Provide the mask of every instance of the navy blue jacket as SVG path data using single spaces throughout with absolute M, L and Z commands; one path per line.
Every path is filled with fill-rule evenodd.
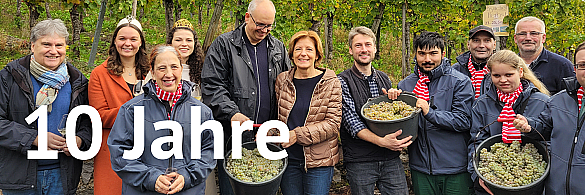
M 585 193 L 585 186 L 581 182 L 585 181 L 585 131 L 583 131 L 583 124 L 585 117 L 578 119 L 578 110 L 577 91 L 580 86 L 575 77 L 564 78 L 566 89 L 556 94 L 550 98 L 546 104 L 545 110 L 536 118 L 527 118 L 532 128 L 537 130 L 542 133 L 546 138 L 550 137 L 551 144 L 550 148 L 551 164 L 550 174 L 547 179 L 545 185 L 545 190 L 546 194 L 553 194 L 557 195 L 570 194 L 566 192 L 569 191 L 573 195 Z
M 469 77 L 471 77 L 472 76 L 468 68 L 468 61 L 471 54 L 469 51 L 466 52 L 456 57 L 456 63 L 451 67 Z
M 169 135 L 169 130 L 163 130 L 155 131 L 153 123 L 168 119 L 166 108 L 164 104 L 156 95 L 154 84 L 151 80 L 144 88 L 144 94 L 130 100 L 121 106 L 107 141 L 110 152 L 112 168 L 123 181 L 122 194 L 160 194 L 155 191 L 155 183 L 157 178 L 164 173 L 169 164 L 169 160 L 162 160 L 154 157 L 151 150 L 151 143 L 157 138 Z M 173 167 L 178 169 L 178 173 L 184 177 L 185 181 L 184 189 L 176 194 L 204 194 L 205 180 L 216 165 L 213 155 L 213 134 L 208 128 L 201 133 L 201 159 L 191 159 L 191 106 L 201 106 L 201 123 L 213 119 L 211 110 L 202 103 L 190 96 L 191 83 L 183 80 L 183 93 L 181 97 L 176 103 L 171 113 L 171 120 L 179 122 L 183 128 L 182 151 L 183 159 L 177 159 L 173 156 Z M 124 150 L 131 150 L 134 146 L 134 106 L 144 106 L 144 152 L 137 160 L 127 160 L 122 157 Z
M 472 159 L 475 149 L 480 143 L 492 136 L 501 134 L 502 127 L 502 123 L 497 122 L 487 127 L 477 136 L 481 128 L 491 123 L 497 119 L 503 109 L 504 103 L 499 100 L 496 88 L 492 83 L 487 88 L 487 92 L 479 97 L 473 104 L 472 113 L 472 124 L 470 132 L 471 138 L 468 148 L 469 152 L 469 161 L 468 170 L 472 175 L 474 182 L 477 177 L 473 168 Z M 533 84 L 526 80 L 521 80 L 523 88 L 522 92 L 512 107 L 516 114 L 520 114 L 527 117 L 536 117 L 545 109 L 545 105 L 549 98 L 550 97 L 540 92 Z M 538 134 L 534 132 L 526 133 L 537 140 L 541 140 Z M 521 114 L 522 107 L 522 106 L 526 106 Z M 475 139 L 475 147 L 473 142 Z
M 32 82 L 30 76 L 30 65 L 31 55 L 29 55 L 11 62 L 3 69 L 0 72 L 0 189 L 5 189 L 26 190 L 35 188 L 37 183 L 37 160 L 28 160 L 26 151 L 38 149 L 32 143 L 38 135 L 38 131 L 37 120 L 29 125 L 24 119 L 35 110 L 34 98 Z M 65 194 L 75 194 L 79 182 L 82 169 L 82 161 L 71 156 L 67 156 L 63 153 L 59 153 L 60 172 Z M 67 63 L 68 74 L 70 75 L 69 81 L 72 88 L 69 111 L 79 105 L 88 105 L 88 80 L 79 70 L 69 63 Z M 82 115 L 78 118 L 75 135 L 81 138 L 83 141 L 80 148 L 83 151 L 88 150 L 91 144 L 91 137 L 92 131 L 90 117 L 86 115 Z
M 530 68 L 534 73 L 543 83 L 550 92 L 551 95 L 553 95 L 564 89 L 563 78 L 575 76 L 574 69 L 572 64 L 569 60 L 564 57 L 557 54 L 549 51 L 543 48 L 543 50 L 537 60 L 533 63 L 529 64 Z
M 470 79 L 466 76 L 452 68 L 448 59 L 444 58 L 441 64 L 431 71 L 429 77 L 430 81 L 429 88 L 430 101 L 431 107 L 427 115 L 421 114 L 419 118 L 419 128 L 418 137 L 409 147 L 410 168 L 420 172 L 432 175 L 449 174 L 457 174 L 467 171 L 467 143 L 469 140 L 469 131 L 471 123 L 471 108 L 474 97 L 474 93 Z M 415 67 L 415 72 L 403 80 L 399 82 L 398 88 L 407 91 L 413 91 L 413 90 L 419 78 Z

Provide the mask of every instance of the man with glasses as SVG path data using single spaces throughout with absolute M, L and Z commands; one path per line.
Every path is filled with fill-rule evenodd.
M 212 109 L 215 120 L 219 121 L 224 126 L 224 137 L 228 146 L 224 149 L 230 149 L 231 121 L 237 121 L 241 123 L 251 119 L 256 125 L 272 119 L 277 119 L 277 109 L 274 86 L 277 75 L 282 72 L 287 71 L 290 67 L 290 63 L 286 49 L 283 43 L 269 34 L 274 24 L 276 11 L 273 3 L 269 0 L 252 0 L 245 15 L 245 23 L 230 32 L 223 34 L 216 38 L 207 51 L 202 70 L 202 101 Z M 225 195 L 233 194 L 225 171 L 222 167 L 223 160 L 218 160 L 220 194 Z M 244 141 L 254 140 L 255 131 L 249 131 L 241 135 Z
M 549 51 L 542 46 L 546 39 L 545 27 L 545 23 L 541 20 L 535 17 L 529 16 L 521 19 L 516 23 L 515 30 L 514 40 L 519 49 L 519 55 L 532 70 L 535 74 L 545 85 L 552 95 L 553 95 L 565 88 L 562 86 L 563 78 L 575 76 L 571 62 L 564 57 Z

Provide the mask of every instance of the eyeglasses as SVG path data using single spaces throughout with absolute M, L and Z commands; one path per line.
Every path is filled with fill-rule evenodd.
M 251 17 L 253 21 L 256 26 L 257 29 L 262 30 L 266 29 L 270 31 L 271 29 L 272 31 L 273 25 L 274 24 L 269 24 L 257 23 L 251 14 L 250 13 L 250 17 Z
M 585 63 L 580 63 L 573 65 L 577 68 L 575 69 L 581 70 L 585 70 Z
M 544 34 L 546 33 L 533 31 L 532 32 L 526 33 L 527 32 L 516 33 L 515 35 L 519 37 L 525 37 L 529 34 L 532 37 L 537 37 L 539 35 Z

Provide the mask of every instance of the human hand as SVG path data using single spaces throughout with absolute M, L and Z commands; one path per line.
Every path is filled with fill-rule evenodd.
M 164 174 L 158 176 L 156 181 L 155 184 L 155 191 L 162 194 L 167 194 L 170 190 L 171 181 L 174 179 Z
M 493 195 L 493 194 L 489 188 L 485 185 L 484 181 L 478 178 L 479 179 L 479 183 L 480 185 L 488 194 Z
M 287 148 L 291 146 L 295 143 L 296 143 L 297 139 L 296 136 L 296 132 L 294 130 L 290 130 L 289 133 L 289 142 L 282 143 L 283 148 Z
M 59 150 L 63 149 L 66 145 L 65 138 L 61 136 L 55 134 L 51 132 L 47 132 L 47 145 L 49 149 L 58 150 Z M 38 146 L 38 137 L 39 139 L 38 135 L 33 142 L 32 144 L 36 146 Z
M 76 144 L 78 149 L 81 146 L 82 142 L 81 138 L 77 136 L 76 137 Z M 72 156 L 71 155 L 69 151 L 68 146 L 67 146 L 63 148 L 63 152 L 68 156 Z
M 390 88 L 387 92 L 386 89 L 382 88 L 382 92 L 385 94 L 387 94 L 389 99 L 392 100 L 398 99 L 396 98 L 403 92 L 401 91 L 403 90 L 399 89 Z
M 248 117 L 243 114 L 238 112 L 239 113 L 234 114 L 231 119 L 231 121 L 238 121 L 240 122 L 240 126 L 243 122 L 250 120 Z
M 172 172 L 172 173 L 166 175 L 169 177 L 174 179 L 169 188 L 169 192 L 166 194 L 174 194 L 182 190 L 184 186 L 185 182 L 184 177 L 176 172 Z
M 424 115 L 427 115 L 429 111 L 430 107 L 429 109 L 429 104 L 426 100 L 422 99 L 418 98 L 420 99 L 417 99 L 416 106 L 417 107 L 421 108 Z
M 516 117 L 516 119 L 514 119 L 513 124 L 515 128 L 524 133 L 527 133 L 531 131 L 531 127 L 528 123 L 527 119 L 523 116 L 519 114 L 517 114 Z
M 397 139 L 397 135 L 398 136 L 402 134 L 402 130 L 395 131 L 397 132 L 392 133 L 380 138 L 377 144 L 378 146 L 386 148 L 395 151 L 400 151 L 408 146 L 412 143 L 411 138 L 412 140 L 412 135 L 404 138 L 400 140 Z

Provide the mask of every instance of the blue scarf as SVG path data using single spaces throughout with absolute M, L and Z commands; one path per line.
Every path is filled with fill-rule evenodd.
M 35 60 L 33 55 L 32 57 L 31 55 L 30 71 L 34 78 L 44 84 L 43 85 L 37 94 L 35 102 L 37 108 L 42 105 L 48 105 L 48 112 L 51 112 L 52 108 L 52 102 L 56 99 L 58 92 L 68 81 L 70 77 L 67 69 L 66 60 L 58 67 L 56 71 L 50 70 L 40 64 Z

